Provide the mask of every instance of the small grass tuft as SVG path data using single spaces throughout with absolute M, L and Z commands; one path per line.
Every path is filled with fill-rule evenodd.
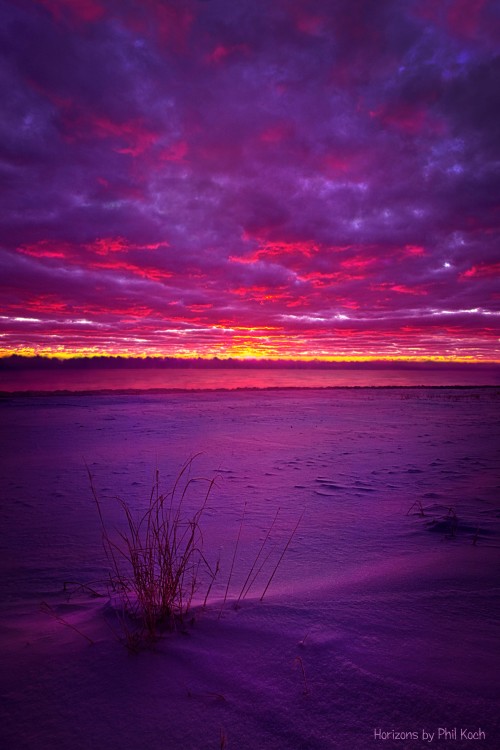
M 103 547 L 110 566 L 109 580 L 112 592 L 117 595 L 121 604 L 120 625 L 127 646 L 135 651 L 141 642 L 155 640 L 162 631 L 175 629 L 188 613 L 194 596 L 203 580 L 208 587 L 207 596 L 218 570 L 218 564 L 214 571 L 203 553 L 203 538 L 200 522 L 215 481 L 189 477 L 193 458 L 183 465 L 171 492 L 164 494 L 160 491 L 159 474 L 157 470 L 146 510 L 139 516 L 134 515 L 126 502 L 118 498 L 126 523 L 126 531 L 111 533 L 106 524 L 101 504 L 88 468 L 90 483 L 101 523 Z M 206 489 L 201 507 L 189 517 L 184 510 L 187 495 L 194 483 L 206 483 Z

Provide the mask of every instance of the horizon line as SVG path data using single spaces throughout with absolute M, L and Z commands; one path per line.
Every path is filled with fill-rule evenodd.
M 214 366 L 234 365 L 238 367 L 247 366 L 264 368 L 272 366 L 284 367 L 289 366 L 307 367 L 322 366 L 335 366 L 396 367 L 427 366 L 436 367 L 466 367 L 495 368 L 500 367 L 500 360 L 480 360 L 463 357 L 431 357 L 427 356 L 415 357 L 396 356 L 392 357 L 379 357 L 366 355 L 357 357 L 335 356 L 316 356 L 306 355 L 300 358 L 264 357 L 196 356 L 152 354 L 131 355 L 127 354 L 93 353 L 69 353 L 65 352 L 49 353 L 18 353 L 14 352 L 4 353 L 0 352 L 0 366 L 19 365 L 33 366 L 40 365 L 61 364 L 76 365 L 109 364 L 126 366 L 151 364 L 179 366 L 185 365 Z

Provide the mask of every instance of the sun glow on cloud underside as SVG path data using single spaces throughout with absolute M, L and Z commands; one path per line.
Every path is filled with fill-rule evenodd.
M 2 211 L 0 357 L 15 353 L 63 357 L 101 355 L 359 361 L 379 360 L 500 361 L 499 206 L 490 196 L 500 195 L 498 121 L 497 9 L 493 0 L 474 1 L 469 23 L 463 0 L 448 0 L 442 10 L 423 0 L 408 4 L 316 0 L 313 10 L 304 2 L 239 3 L 156 0 L 117 3 L 36 0 L 30 4 L 10 3 L 0 11 L 5 37 L 3 80 L 14 95 L 3 100 L 1 158 L 9 177 Z

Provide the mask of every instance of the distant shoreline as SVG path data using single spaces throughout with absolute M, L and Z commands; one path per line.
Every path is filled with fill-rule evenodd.
M 449 361 L 425 359 L 420 360 L 380 359 L 365 360 L 281 359 L 193 358 L 159 357 L 133 357 L 111 356 L 74 357 L 62 358 L 41 356 L 8 355 L 0 357 L 0 372 L 46 370 L 50 371 L 73 370 L 91 371 L 104 369 L 115 370 L 237 370 L 292 370 L 357 371 L 361 370 L 380 371 L 406 371 L 410 370 L 435 371 L 492 371 L 500 373 L 500 361 Z
M 238 386 L 231 388 L 150 388 L 140 389 L 124 388 L 110 389 L 80 389 L 34 390 L 0 391 L 0 399 L 5 400 L 11 398 L 58 397 L 65 396 L 78 397 L 101 396 L 142 396 L 193 394 L 217 394 L 287 392 L 343 391 L 402 390 L 406 391 L 449 390 L 471 391 L 484 390 L 500 390 L 500 385 L 491 384 L 477 385 L 389 385 L 357 385 L 297 386 L 269 386 L 265 387 L 247 386 Z

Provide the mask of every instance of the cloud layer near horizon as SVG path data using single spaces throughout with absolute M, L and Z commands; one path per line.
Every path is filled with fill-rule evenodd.
M 85 352 L 220 356 L 466 357 L 498 360 L 500 195 L 500 7 L 491 0 L 384 0 L 66 0 L 11 1 L 0 3 L 3 106 L 0 118 L 0 162 L 4 199 L 0 220 L 2 297 L 0 351 Z

